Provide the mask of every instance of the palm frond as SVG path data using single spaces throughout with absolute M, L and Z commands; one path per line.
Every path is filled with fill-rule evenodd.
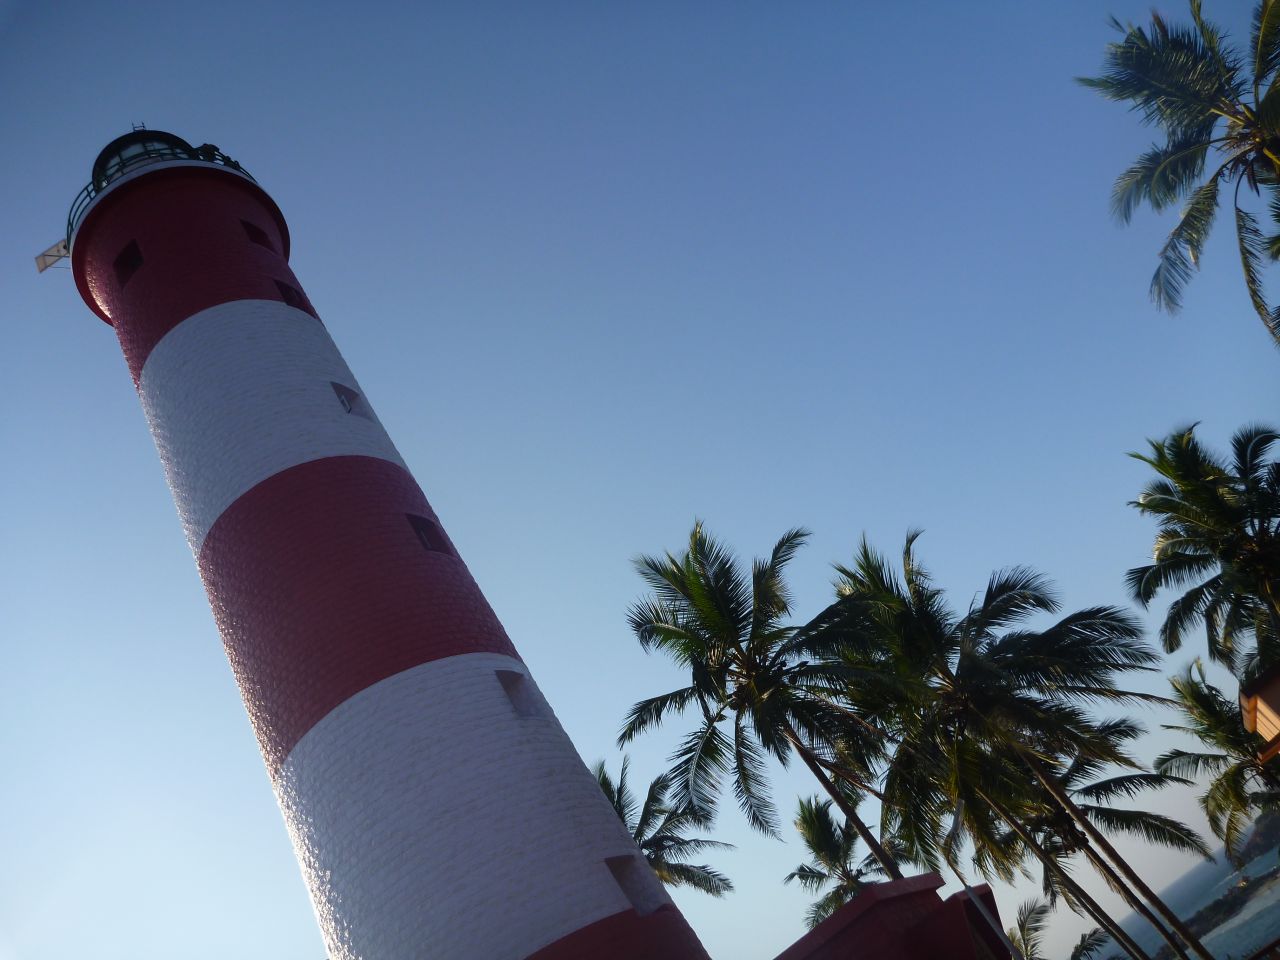
M 786 566 L 810 536 L 810 532 L 798 527 L 783 534 L 775 544 L 768 560 L 757 560 L 753 563 L 752 580 L 753 613 L 751 631 L 752 638 L 765 631 L 780 617 L 784 616 L 790 611 L 791 595 L 782 574 Z
M 1027 567 L 1014 567 L 992 573 L 981 601 L 959 623 L 960 632 L 979 637 L 988 635 L 993 631 L 1021 621 L 1036 612 L 1054 613 L 1059 609 L 1059 602 L 1047 577 Z
M 1217 564 L 1212 556 L 1163 550 L 1159 562 L 1134 568 L 1126 573 L 1126 582 L 1131 597 L 1145 608 L 1160 590 L 1180 587 L 1193 582 L 1215 568 Z
M 636 811 L 635 800 L 627 783 L 629 759 L 624 756 L 618 780 L 614 781 L 608 773 L 604 760 L 598 761 L 592 768 L 598 782 L 628 832 L 635 832 Z
M 1125 833 L 1141 839 L 1148 843 L 1159 844 L 1179 851 L 1197 854 L 1207 860 L 1212 860 L 1213 856 L 1205 842 L 1195 830 L 1172 818 L 1146 811 L 1094 806 L 1089 806 L 1086 813 L 1101 829 L 1111 833 Z
M 666 694 L 640 701 L 629 710 L 617 739 L 618 746 L 626 744 L 642 733 L 660 724 L 669 713 L 681 713 L 697 698 L 698 690 L 694 685 L 672 691 Z
M 1042 900 L 1033 899 L 1024 902 L 1019 906 L 1014 926 L 1007 930 L 1006 934 L 1026 960 L 1045 960 L 1040 947 L 1052 908 L 1049 903 Z
M 1072 790 L 1072 795 L 1081 800 L 1096 803 L 1102 803 L 1121 798 L 1132 799 L 1145 790 L 1160 789 L 1173 785 L 1189 785 L 1193 782 L 1187 779 L 1167 774 L 1155 773 L 1135 773 L 1120 775 L 1093 782 Z
M 682 559 L 687 590 L 686 598 L 696 618 L 706 630 L 727 643 L 742 642 L 748 636 L 752 615 L 752 596 L 748 582 L 741 572 L 734 556 L 728 548 L 706 533 L 699 521 L 691 533 L 688 550 Z
M 719 727 L 720 714 L 712 714 L 704 719 L 701 725 L 686 736 L 671 757 L 672 800 L 677 807 L 689 807 L 700 814 L 712 815 L 715 809 L 722 776 L 731 769 L 732 742 Z
M 1153 670 L 1160 657 L 1144 642 L 1141 624 L 1129 612 L 1113 607 L 1094 607 L 1073 612 L 1041 632 L 1009 632 L 991 643 L 985 654 L 987 660 L 1025 685 L 1043 687 L 1063 695 L 1109 699 L 1150 699 L 1147 695 L 1119 689 L 1113 684 L 1117 673 Z
M 1073 948 L 1068 960 L 1094 960 L 1100 956 L 1100 952 L 1111 939 L 1103 928 L 1096 928 L 1081 935 L 1080 939 Z
M 1130 103 L 1146 123 L 1160 125 L 1172 135 L 1189 136 L 1193 135 L 1208 136 L 1217 120 L 1219 105 L 1238 100 L 1242 91 L 1234 74 L 1224 77 L 1213 54 L 1197 31 L 1169 26 L 1154 16 L 1150 32 L 1133 25 L 1126 27 L 1115 24 L 1123 34 L 1122 40 L 1108 44 L 1104 55 L 1106 70 L 1099 78 L 1077 78 L 1080 83 L 1095 90 L 1108 99 Z
M 1280 128 L 1280 89 L 1273 85 L 1260 99 L 1256 101 L 1255 112 L 1257 125 L 1262 129 L 1273 130 Z M 1254 177 L 1260 187 L 1264 185 L 1274 190 L 1275 182 L 1275 171 L 1264 169 Z
M 1181 596 L 1171 602 L 1159 630 L 1159 635 L 1162 647 L 1167 654 L 1180 650 L 1185 632 L 1198 621 L 1203 621 L 1209 629 L 1208 642 L 1214 660 L 1228 658 L 1229 654 L 1221 649 L 1219 630 L 1215 629 L 1220 623 L 1215 604 L 1221 590 L 1221 577 L 1215 576 L 1202 583 L 1194 585 Z M 1187 564 L 1182 567 L 1184 571 L 1192 568 L 1195 564 Z M 1166 562 L 1163 566 L 1167 572 L 1171 565 Z
M 1227 854 L 1233 861 L 1238 859 L 1238 853 L 1251 819 L 1252 806 L 1250 794 L 1247 786 L 1248 774 L 1247 768 L 1240 763 L 1227 768 L 1213 780 L 1200 802 L 1214 835 L 1223 841 Z
M 651 783 L 632 827 L 632 831 L 637 841 L 642 844 L 657 830 L 661 829 L 671 823 L 673 817 L 667 806 L 666 797 L 670 788 L 671 776 L 669 772 L 657 776 Z
M 655 871 L 663 882 L 670 886 L 687 886 L 717 897 L 722 897 L 734 889 L 731 881 L 724 875 L 705 864 L 692 864 L 681 862 L 664 862 L 655 866 Z
M 1272 446 L 1280 440 L 1280 433 L 1268 426 L 1261 424 L 1248 424 L 1235 431 L 1231 441 L 1233 456 L 1233 473 L 1247 483 L 1257 483 L 1266 465 L 1266 457 Z M 1280 7 L 1280 0 L 1277 0 L 1277 7 Z
M 1184 140 L 1172 141 L 1162 146 L 1154 145 L 1118 177 L 1112 189 L 1111 208 L 1113 216 L 1122 223 L 1127 224 L 1138 207 L 1145 203 L 1158 211 L 1172 206 L 1190 195 L 1194 197 L 1193 190 L 1203 173 L 1210 144 L 1209 139 L 1198 136 Z M 1216 191 L 1207 215 L 1210 221 L 1217 202 Z M 1218 181 L 1216 176 L 1203 186 Z M 1192 199 L 1187 208 L 1196 202 Z
M 819 892 L 831 879 L 829 874 L 809 864 L 801 864 L 784 877 L 784 883 L 797 882 L 801 888 L 807 892 Z
M 1260 100 L 1259 96 L 1262 86 L 1266 85 L 1280 66 L 1280 3 L 1275 0 L 1258 0 L 1254 10 L 1251 26 L 1250 45 L 1253 55 L 1253 84 L 1255 101 Z
M 1151 281 L 1150 294 L 1157 306 L 1170 312 L 1176 312 L 1181 306 L 1183 288 L 1199 264 L 1201 253 L 1211 231 L 1219 200 L 1219 190 L 1223 168 L 1219 168 L 1210 178 L 1193 191 L 1177 223 L 1159 252 L 1159 263 Z M 1137 202 L 1132 193 L 1126 200 L 1129 210 Z M 1176 184 L 1166 189 L 1184 192 L 1188 189 Z M 1203 166 L 1203 151 L 1200 155 L 1200 166 Z M 1198 177 L 1200 171 L 1196 169 L 1194 176 Z
M 1237 206 L 1235 210 L 1238 246 L 1246 288 L 1255 311 L 1275 340 L 1280 343 L 1280 309 L 1274 311 L 1267 304 L 1260 276 L 1264 257 L 1268 256 L 1267 242 L 1257 225 L 1256 217 Z
M 1161 773 L 1186 779 L 1194 779 L 1203 774 L 1216 774 L 1229 763 L 1229 759 L 1221 754 L 1191 752 L 1179 749 L 1172 749 L 1158 756 L 1154 763 L 1154 769 Z M 1166 729 L 1187 729 L 1166 725 Z
M 1210 55 L 1225 87 L 1234 91 L 1240 88 L 1238 77 L 1242 65 L 1234 52 L 1224 49 L 1222 31 L 1203 17 L 1202 8 L 1202 0 L 1190 0 L 1190 10 L 1192 19 L 1206 50 Z
M 847 828 L 837 825 L 831 812 L 832 800 L 813 797 L 799 799 L 795 826 L 814 863 L 833 875 L 840 870 L 848 867 L 856 838 Z
M 766 835 L 775 837 L 779 835 L 778 813 L 768 795 L 764 759 L 746 728 L 744 717 L 740 712 L 734 719 L 733 764 L 734 768 L 733 789 L 740 808 L 753 828 Z
M 704 825 L 700 818 L 696 817 L 687 818 L 672 814 L 661 826 L 644 846 L 646 850 L 660 851 L 664 858 L 682 857 L 708 850 L 735 850 L 734 844 L 712 840 L 708 838 L 677 836 L 677 832 L 693 826 Z

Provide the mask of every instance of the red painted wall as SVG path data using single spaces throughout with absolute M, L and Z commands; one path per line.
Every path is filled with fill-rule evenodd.
M 285 300 L 277 281 L 302 290 L 287 261 L 288 235 L 276 206 L 256 186 L 221 169 L 180 167 L 149 171 L 137 180 L 114 188 L 92 207 L 76 233 L 72 255 L 74 274 L 82 296 L 100 317 L 114 325 L 135 383 L 152 348 L 172 328 L 200 310 L 241 299 Z M 143 263 L 123 285 L 118 282 L 114 260 L 131 243 L 136 243 Z M 241 219 L 266 232 L 274 251 L 249 240 Z M 301 307 L 315 314 L 308 302 Z
M 664 960 L 680 958 L 706 958 L 707 954 L 680 914 L 672 907 L 666 907 L 641 917 L 634 911 L 626 911 L 589 925 L 531 955 L 525 960 Z
M 944 883 L 938 874 L 929 874 L 870 886 L 856 898 L 778 956 L 776 960 L 954 960 L 1009 960 L 1010 955 L 962 892 L 942 901 L 936 892 Z M 989 888 L 984 885 L 975 890 L 998 922 L 998 914 Z
M 207 593 L 269 768 L 272 772 L 306 732 L 340 703 L 383 679 L 423 663 L 458 654 L 482 652 L 519 656 L 461 559 L 453 553 L 427 551 L 417 537 L 407 515 L 435 516 L 417 484 L 397 465 L 371 457 L 331 457 L 300 464 L 257 485 L 228 508 L 211 528 L 197 560 Z

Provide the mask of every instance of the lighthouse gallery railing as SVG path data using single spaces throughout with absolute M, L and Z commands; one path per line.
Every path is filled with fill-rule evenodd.
M 250 179 L 254 179 L 240 164 L 209 143 L 189 150 L 173 145 L 157 143 L 148 146 L 145 150 L 113 162 L 104 169 L 101 175 L 86 185 L 75 198 L 68 215 L 66 234 L 68 248 L 74 233 L 94 199 L 112 183 L 139 167 L 160 162 L 176 160 L 200 161 L 226 167 Z

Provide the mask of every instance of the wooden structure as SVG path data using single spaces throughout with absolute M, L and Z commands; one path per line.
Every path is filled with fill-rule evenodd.
M 1248 731 L 1256 733 L 1266 741 L 1266 745 L 1259 755 L 1259 761 L 1265 763 L 1280 754 L 1280 663 L 1240 687 L 1240 702 L 1244 726 Z

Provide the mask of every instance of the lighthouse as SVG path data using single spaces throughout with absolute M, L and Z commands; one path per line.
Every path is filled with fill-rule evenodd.
M 332 960 L 692 960 L 707 956 L 586 769 L 401 457 L 289 264 L 290 234 L 280 209 L 247 171 L 219 149 L 153 130 L 136 130 L 106 145 L 68 216 L 67 243 L 76 285 L 89 308 L 114 328 L 148 421 Z

